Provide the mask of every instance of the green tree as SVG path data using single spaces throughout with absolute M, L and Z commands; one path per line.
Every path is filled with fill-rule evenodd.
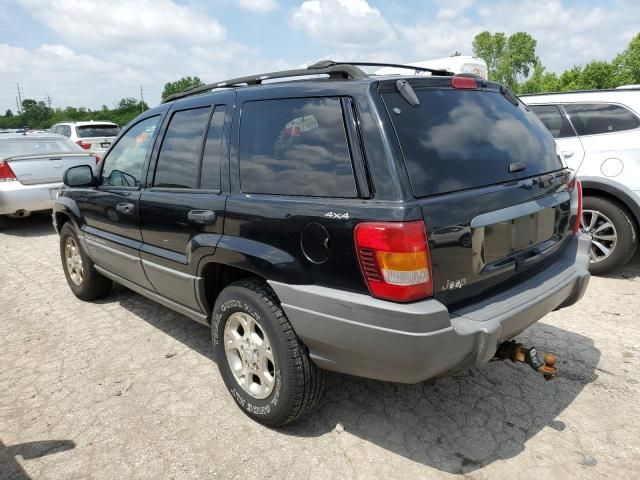
M 503 32 L 492 33 L 485 31 L 475 35 L 472 46 L 474 55 L 486 61 L 488 67 L 489 79 L 504 83 L 517 90 L 518 81 L 528 78 L 531 69 L 535 67 L 538 60 L 536 53 L 536 40 L 526 32 L 517 32 L 507 37 Z
M 616 68 L 613 64 L 603 61 L 594 60 L 583 68 L 580 76 L 579 89 L 600 89 L 613 88 L 618 85 L 618 79 L 616 75 Z
M 166 83 L 163 90 L 162 97 L 163 99 L 168 97 L 170 95 L 181 92 L 189 88 L 197 86 L 203 85 L 203 83 L 199 77 L 195 76 L 186 76 L 188 77 L 183 77 L 176 81 Z
M 581 81 L 582 67 L 577 65 L 567 70 L 561 74 L 558 80 L 559 91 L 564 91 L 577 90 L 581 88 Z
M 462 53 L 458 51 L 455 51 L 454 53 L 449 56 L 451 57 L 462 56 Z
M 22 122 L 26 125 L 36 127 L 47 121 L 53 115 L 53 110 L 47 106 L 46 102 L 40 101 L 36 101 L 32 99 L 26 99 L 22 101 Z
M 518 93 L 524 94 L 525 93 L 553 92 L 559 90 L 559 81 L 557 75 L 552 72 L 546 72 L 544 66 L 538 60 L 533 68 L 533 72 L 526 81 L 518 85 Z
M 619 85 L 626 84 L 635 84 L 640 83 L 640 33 L 637 33 L 631 41 L 626 49 L 614 58 L 613 62 L 612 62 L 616 70 Z
M 4 116 L 7 117 L 13 117 L 13 113 L 11 109 L 7 109 Z

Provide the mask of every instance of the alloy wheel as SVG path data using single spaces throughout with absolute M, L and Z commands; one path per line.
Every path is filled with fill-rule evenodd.
M 590 235 L 592 239 L 592 243 L 590 255 L 590 262 L 595 263 L 603 261 L 612 254 L 617 244 L 617 231 L 612 221 L 605 215 L 601 212 L 596 210 L 583 210 L 581 220 L 581 227 L 582 231 Z
M 272 393 L 276 381 L 276 373 L 275 360 L 272 350 L 270 341 L 265 331 L 256 319 L 251 315 L 244 312 L 235 312 L 228 318 L 224 331 L 224 344 L 227 362 L 237 382 L 248 394 L 257 399 L 265 399 Z

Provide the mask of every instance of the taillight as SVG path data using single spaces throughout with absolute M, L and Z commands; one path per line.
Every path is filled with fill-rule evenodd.
M 90 149 L 91 148 L 91 144 L 83 143 L 82 140 L 79 140 L 75 142 L 78 145 L 82 148 L 86 150 Z
M 574 184 L 574 191 L 576 192 L 577 196 L 575 211 L 576 213 L 576 218 L 572 229 L 572 233 L 576 236 L 580 228 L 581 220 L 583 205 L 583 198 L 581 181 L 579 179 L 575 179 Z M 573 207 L 573 201 L 572 204 Z
M 475 78 L 469 77 L 457 76 L 453 76 L 451 83 L 452 87 L 456 89 L 477 89 L 477 82 Z
M 423 221 L 411 222 L 369 222 L 357 224 L 354 231 L 355 242 L 361 269 L 371 294 L 374 297 L 402 302 L 408 302 L 432 296 L 433 290 L 430 256 L 425 225 Z
M 5 161 L 0 161 L 0 181 L 13 181 L 17 180 L 17 179 L 9 164 Z
M 96 165 L 99 164 L 99 163 L 101 159 L 101 157 L 96 155 L 93 157 L 95 157 Z

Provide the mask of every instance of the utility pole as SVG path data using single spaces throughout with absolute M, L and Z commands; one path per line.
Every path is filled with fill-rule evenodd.
M 140 85 L 140 89 L 141 107 L 141 111 L 144 111 L 144 102 L 143 93 L 143 89 L 142 85 Z
M 49 108 L 51 108 L 51 104 L 52 102 L 51 98 L 49 94 L 47 94 L 46 99 L 47 103 Z
M 21 92 L 20 88 L 19 83 L 16 83 L 17 87 L 18 98 L 19 104 L 18 108 L 19 110 L 19 114 L 22 114 L 22 105 Z
M 17 95 L 15 98 L 16 102 L 17 110 L 18 115 L 20 115 L 20 104 L 18 100 L 18 99 Z

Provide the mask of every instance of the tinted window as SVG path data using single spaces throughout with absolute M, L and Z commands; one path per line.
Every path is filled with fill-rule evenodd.
M 225 106 L 216 106 L 209 127 L 205 144 L 201 175 L 201 188 L 205 189 L 220 190 L 220 185 L 221 159 L 222 149 L 223 131 L 225 116 Z
M 390 113 L 403 153 L 415 196 L 425 196 L 494 184 L 560 169 L 562 165 L 556 154 L 554 139 L 532 112 L 527 112 L 522 105 L 516 107 L 498 92 L 454 90 L 416 90 L 421 105 L 412 108 L 397 92 L 382 94 Z M 526 169 L 509 174 L 509 164 L 516 163 L 525 163 Z
M 576 130 L 579 135 L 589 135 L 615 132 L 633 129 L 640 126 L 640 120 L 631 112 L 622 106 L 602 103 L 598 104 L 566 104 L 564 106 Z
M 107 125 L 94 125 L 80 126 L 76 127 L 77 134 L 79 138 L 100 137 L 114 137 L 118 135 L 121 129 L 115 125 L 105 124 Z
M 104 160 L 101 183 L 102 185 L 136 187 L 141 184 L 141 178 L 144 162 L 160 117 L 154 116 L 141 121 L 128 130 L 115 145 Z
M 336 98 L 309 98 L 248 102 L 244 104 L 240 129 L 240 166 L 241 186 L 242 192 L 292 195 L 344 197 L 353 197 L 357 195 L 343 119 L 340 100 Z
M 68 137 L 72 136 L 71 135 L 71 130 L 70 126 L 66 125 L 62 127 L 63 129 L 62 134 Z
M 210 112 L 210 107 L 199 108 L 175 112 L 172 117 L 164 137 L 160 151 L 153 185 L 157 187 L 174 188 L 197 188 L 198 171 L 205 131 Z
M 568 120 L 560 113 L 559 108 L 555 105 L 541 105 L 539 106 L 532 106 L 530 107 L 537 115 L 548 130 L 550 131 L 554 138 L 562 138 L 576 136 Z

